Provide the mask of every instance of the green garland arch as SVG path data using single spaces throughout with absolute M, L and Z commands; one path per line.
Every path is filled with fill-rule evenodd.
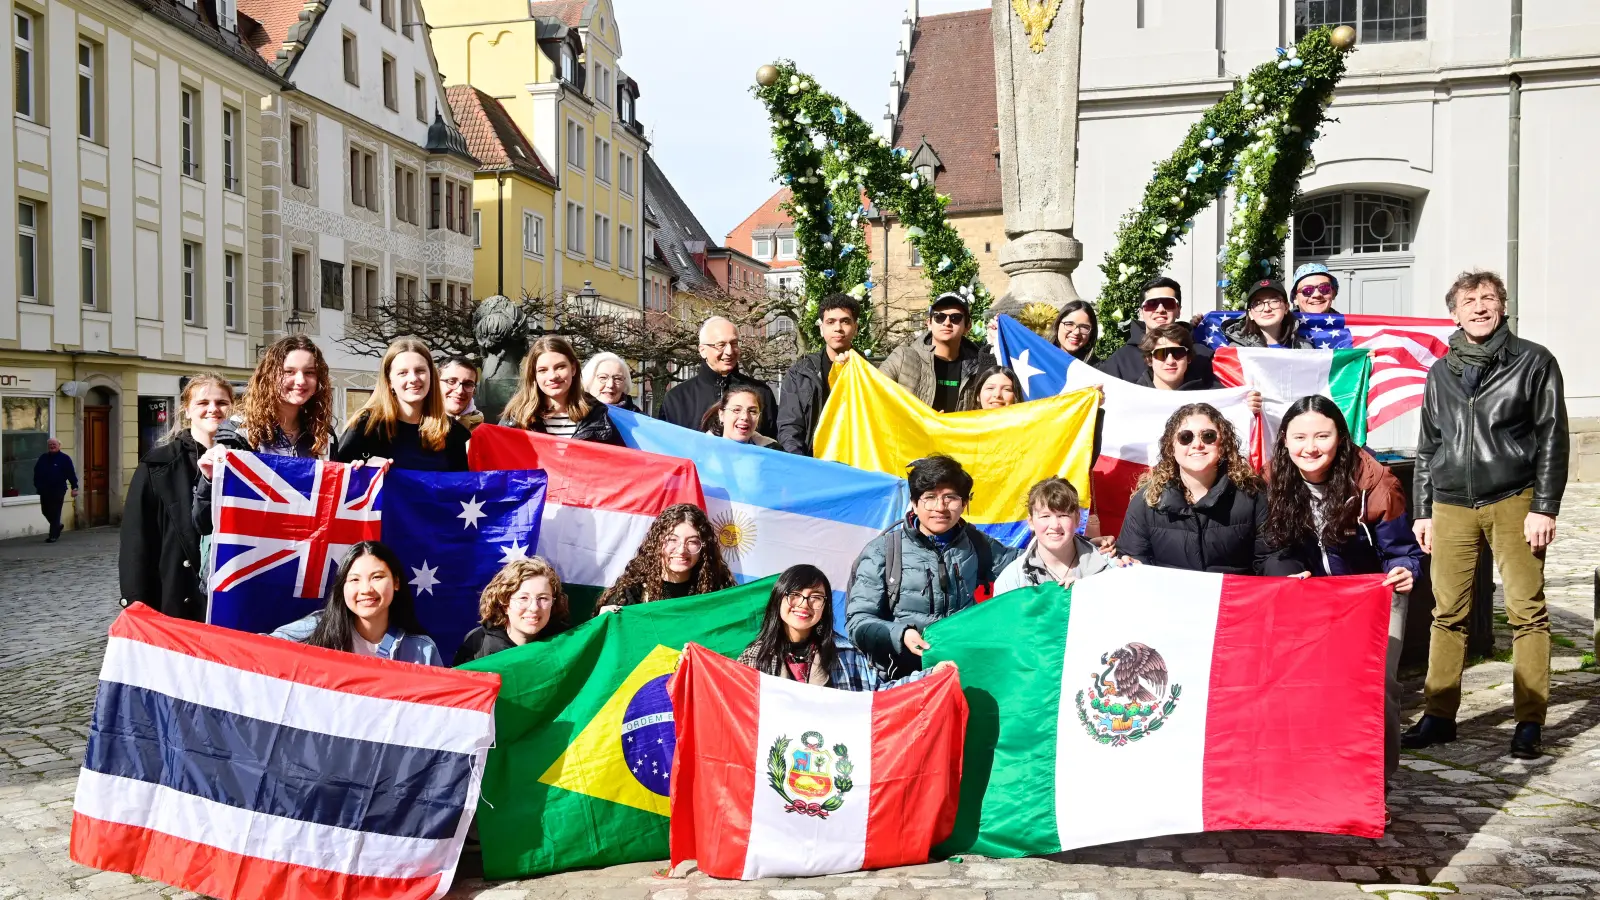
M 1345 56 L 1353 47 L 1353 35 L 1337 35 L 1335 30 L 1321 29 L 1309 33 L 1292 48 L 1279 48 L 1276 59 L 1260 65 L 1200 118 L 1171 157 L 1157 166 L 1139 206 L 1122 218 L 1116 245 L 1099 267 L 1105 279 L 1097 307 L 1103 323 L 1131 322 L 1140 303 L 1140 285 L 1167 268 L 1175 244 L 1189 231 L 1191 219 L 1233 185 L 1235 196 L 1232 225 L 1217 258 L 1225 277 L 1219 282 L 1231 307 L 1239 307 L 1247 284 L 1278 269 L 1288 221 L 1297 198 L 1299 178 L 1312 159 L 1311 150 L 1335 87 L 1345 72 Z M 1124 340 L 1115 328 L 1105 327 L 1097 351 L 1103 355 L 1114 351 Z
M 821 345 L 815 321 L 818 302 L 830 293 L 845 292 L 864 300 L 872 292 L 871 261 L 866 245 L 863 197 L 879 209 L 894 212 L 905 226 L 907 236 L 922 258 L 931 296 L 952 290 L 969 294 L 975 324 L 973 337 L 982 337 L 978 323 L 993 299 L 978 279 L 978 263 L 953 227 L 946 222 L 944 211 L 949 201 L 910 169 L 908 153 L 880 137 L 841 98 L 820 88 L 811 77 L 797 69 L 791 60 L 776 61 L 771 84 L 758 84 L 752 89 L 768 110 L 779 179 L 792 191 L 792 200 L 784 206 L 794 221 L 798 255 L 804 270 L 804 309 L 798 326 L 810 347 Z M 864 353 L 875 352 L 883 330 L 870 327 L 875 313 L 870 302 L 864 304 L 856 349 Z

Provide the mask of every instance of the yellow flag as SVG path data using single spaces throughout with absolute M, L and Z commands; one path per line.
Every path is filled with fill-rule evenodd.
M 938 452 L 958 460 L 976 481 L 965 519 L 999 539 L 1016 545 L 1026 530 L 1026 494 L 1037 481 L 1057 475 L 1067 478 L 1077 489 L 1085 509 L 1089 508 L 1094 422 L 1100 396 L 1093 387 L 994 410 L 941 414 L 928 408 L 919 399 L 853 353 L 833 368 L 831 393 L 818 424 L 814 445 L 816 458 L 838 461 L 860 469 L 904 476 L 909 462 Z

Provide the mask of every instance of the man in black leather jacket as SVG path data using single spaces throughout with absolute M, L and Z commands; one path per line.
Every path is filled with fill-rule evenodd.
M 1449 355 L 1434 364 L 1427 377 L 1415 472 L 1416 534 L 1423 551 L 1433 554 L 1431 570 L 1435 603 L 1425 695 L 1425 716 L 1402 737 L 1402 745 L 1413 750 L 1453 740 L 1480 539 L 1487 541 L 1503 577 L 1506 613 L 1513 628 L 1513 693 L 1516 724 L 1510 754 L 1523 759 L 1538 758 L 1549 693 L 1550 628 L 1544 592 L 1544 551 L 1553 540 L 1568 469 L 1568 432 L 1561 371 L 1553 355 L 1544 347 L 1511 334 L 1505 320 L 1506 290 L 1501 278 L 1490 272 L 1472 271 L 1458 277 L 1447 295 L 1447 306 L 1460 329 L 1451 337 Z

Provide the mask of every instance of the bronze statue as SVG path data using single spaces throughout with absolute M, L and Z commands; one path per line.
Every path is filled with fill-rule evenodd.
M 522 363 L 528 349 L 527 316 L 524 307 L 501 294 L 484 299 L 474 311 L 474 336 L 482 354 L 483 366 L 476 402 L 488 422 L 498 423 L 504 409 L 518 388 Z

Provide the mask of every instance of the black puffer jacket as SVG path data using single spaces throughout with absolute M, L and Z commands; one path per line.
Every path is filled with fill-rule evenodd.
M 1281 554 L 1270 551 L 1262 533 L 1269 504 L 1265 489 L 1251 495 L 1239 490 L 1224 472 L 1206 495 L 1191 506 L 1180 483 L 1168 483 L 1154 509 L 1146 502 L 1142 490 L 1132 497 L 1117 543 L 1118 551 L 1144 564 L 1197 571 L 1231 574 L 1288 574 Z
M 198 475 L 197 459 L 204 451 L 188 432 L 181 432 L 172 440 L 153 447 L 136 468 L 126 499 L 120 536 L 119 573 L 121 596 L 125 605 L 138 600 L 170 616 L 198 621 L 206 619 L 206 594 L 200 582 L 200 534 L 191 511 Z
M 1431 518 L 1434 502 L 1477 508 L 1533 488 L 1532 512 L 1558 516 L 1568 473 L 1569 440 L 1562 374 L 1554 356 L 1544 346 L 1510 335 L 1503 356 L 1483 376 L 1476 393 L 1468 396 L 1461 377 L 1452 372 L 1444 358 L 1434 364 L 1427 375 L 1414 477 L 1414 493 L 1418 518 Z
M 607 405 L 591 396 L 586 398 L 590 407 L 588 413 L 577 425 L 571 438 L 575 440 L 623 446 L 622 437 L 609 417 Z M 535 421 L 526 426 L 527 430 L 543 433 L 548 433 L 542 423 Z M 503 418 L 500 423 L 502 426 L 518 428 L 523 426 L 509 419 Z
M 705 415 L 711 407 L 720 401 L 729 384 L 736 383 L 750 387 L 759 396 L 761 413 L 757 431 L 769 437 L 776 438 L 776 402 L 771 390 L 765 383 L 744 374 L 736 368 L 726 376 L 719 375 L 702 361 L 695 376 L 674 386 L 667 392 L 660 410 L 660 419 L 696 431 L 703 431 Z
M 1136 320 L 1131 325 L 1126 343 L 1104 360 L 1095 364 L 1096 368 L 1107 375 L 1132 383 L 1139 383 L 1141 377 L 1148 372 L 1148 365 L 1139 346 L 1145 338 L 1146 328 L 1143 322 Z M 1192 380 L 1209 380 L 1213 378 L 1211 348 L 1203 343 L 1196 343 L 1193 348 L 1187 377 Z
M 813 442 L 820 415 L 830 392 L 828 376 L 833 364 L 826 348 L 801 357 L 787 370 L 781 384 L 779 409 L 776 423 L 778 444 L 787 452 L 807 456 L 813 456 Z

